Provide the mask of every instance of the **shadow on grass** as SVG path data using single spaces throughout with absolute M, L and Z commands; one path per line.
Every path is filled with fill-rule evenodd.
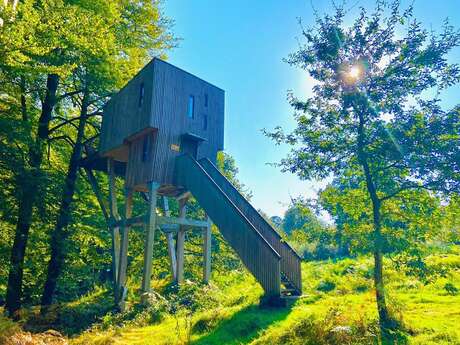
M 81 333 L 92 326 L 96 322 L 100 321 L 102 317 L 110 312 L 114 311 L 114 307 L 113 298 L 110 290 L 106 290 L 90 294 L 70 303 L 52 305 L 46 315 L 40 315 L 38 308 L 28 315 L 24 325 L 24 329 L 33 333 L 39 332 L 43 332 L 50 329 L 54 329 L 67 336 L 71 336 Z
M 190 343 L 196 345 L 221 344 L 244 344 L 248 343 L 257 337 L 260 333 L 271 325 L 285 319 L 291 311 L 291 307 L 275 308 L 262 308 L 255 305 L 251 305 L 237 312 L 230 317 L 219 322 L 216 327 L 207 334 L 200 338 Z

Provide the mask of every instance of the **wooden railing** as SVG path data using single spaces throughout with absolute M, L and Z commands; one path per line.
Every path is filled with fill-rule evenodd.
M 302 291 L 301 274 L 301 258 L 288 243 L 284 241 L 280 235 L 238 191 L 225 176 L 221 174 L 219 170 L 207 159 L 201 159 L 199 163 L 207 173 L 211 176 L 214 181 L 220 188 L 238 208 L 267 241 L 281 256 L 280 267 L 281 271 L 286 277 L 296 290 L 297 294 L 301 295 Z
M 220 188 L 197 161 L 187 155 L 176 157 L 175 176 L 175 185 L 181 186 L 189 190 L 219 229 L 225 239 L 237 253 L 244 264 L 262 286 L 267 296 L 279 296 L 281 287 L 280 268 L 280 255 L 256 229 L 240 210 Z

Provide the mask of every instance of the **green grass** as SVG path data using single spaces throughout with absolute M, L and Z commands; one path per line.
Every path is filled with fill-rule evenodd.
M 246 272 L 233 272 L 219 275 L 215 272 L 211 286 L 189 283 L 179 290 L 175 290 L 164 283 L 156 284 L 156 289 L 166 296 L 169 301 L 158 301 L 151 309 L 132 304 L 127 312 L 120 314 L 108 312 L 108 301 L 110 297 L 103 289 L 57 310 L 52 326 L 70 337 L 70 344 L 201 344 L 320 344 L 378 344 L 378 324 L 372 282 L 372 260 L 367 258 L 334 261 L 303 263 L 302 268 L 305 297 L 297 300 L 285 308 L 269 309 L 257 306 L 263 291 Z M 460 252 L 446 255 L 434 255 L 427 260 L 430 266 L 441 273 L 429 282 L 424 282 L 391 267 L 391 262 L 386 262 L 388 301 L 392 312 L 402 323 L 404 330 L 400 335 L 398 344 L 460 344 L 460 295 L 451 287 L 460 288 Z M 0 330 L 6 328 L 11 333 L 15 326 L 1 319 Z M 77 322 L 80 316 L 85 318 L 84 322 Z

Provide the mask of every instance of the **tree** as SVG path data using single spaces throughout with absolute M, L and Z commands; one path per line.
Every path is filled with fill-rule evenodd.
M 246 199 L 250 200 L 252 196 L 252 192 L 242 183 L 237 179 L 237 175 L 239 171 L 238 167 L 236 166 L 236 162 L 234 158 L 229 154 L 223 151 L 219 151 L 217 155 L 216 163 L 217 167 L 228 180 L 235 186 L 238 191 L 244 195 Z
M 144 65 L 149 56 L 163 53 L 155 48 L 169 47 L 174 39 L 167 30 L 169 23 L 159 10 L 157 2 L 145 1 L 40 1 L 28 0 L 20 3 L 13 15 L 1 8 L 0 16 L 12 19 L 5 22 L 0 31 L 0 76 L 8 87 L 5 100 L 7 114 L 16 120 L 18 112 L 21 116 L 20 128 L 24 134 L 20 144 L 29 155 L 25 159 L 19 149 L 15 155 L 17 166 L 8 170 L 13 172 L 18 204 L 15 237 L 12 248 L 6 302 L 6 307 L 10 315 L 16 315 L 21 303 L 25 254 L 35 209 L 46 212 L 43 201 L 45 193 L 51 189 L 49 177 L 50 156 L 56 153 L 66 153 L 62 146 L 62 142 L 70 144 L 74 149 L 67 172 L 57 223 L 52 242 L 63 237 L 59 235 L 69 222 L 70 209 L 84 138 L 83 134 L 86 124 L 99 125 L 83 108 L 99 107 L 105 98 Z M 62 258 L 61 254 L 52 256 Z M 73 132 L 73 127 L 77 127 L 77 131 Z
M 6 301 L 6 308 L 10 314 L 16 316 L 21 304 L 24 258 L 33 216 L 33 209 L 36 205 L 38 192 L 44 177 L 42 165 L 49 139 L 49 128 L 54 108 L 59 101 L 64 99 L 66 95 L 58 95 L 59 79 L 73 69 L 81 56 L 77 47 L 90 47 L 94 35 L 105 30 L 86 13 L 79 12 L 77 6 L 67 5 L 62 1 L 24 1 L 18 7 L 14 20 L 5 21 L 0 36 L 2 47 L 0 54 L 1 69 L 5 77 L 11 77 L 12 83 L 18 84 L 20 91 L 16 94 L 20 99 L 23 127 L 29 130 L 25 144 L 27 155 L 15 177 L 18 202 L 18 212 L 14 242 L 12 247 Z M 91 46 L 97 50 L 98 46 Z M 39 109 L 35 106 L 40 103 Z
M 312 200 L 305 199 L 301 197 L 291 199 L 291 203 L 286 211 L 282 220 L 281 229 L 285 232 L 289 239 L 293 244 L 299 254 L 305 259 L 309 259 L 321 260 L 337 256 L 336 244 L 334 238 L 335 231 L 334 227 L 328 225 L 320 219 L 315 213 L 315 207 Z
M 388 311 L 385 294 L 382 258 L 387 235 L 382 232 L 382 206 L 405 191 L 423 189 L 448 193 L 459 188 L 459 151 L 458 142 L 460 129 L 458 108 L 445 112 L 441 107 L 437 92 L 430 100 L 426 96 L 434 89 L 440 91 L 458 82 L 460 77 L 460 67 L 447 61 L 447 54 L 460 44 L 460 34 L 446 21 L 439 35 L 423 29 L 421 23 L 414 18 L 412 6 L 403 12 L 398 1 L 390 3 L 378 0 L 371 15 L 363 7 L 352 25 L 347 27 L 343 22 L 347 12 L 341 7 L 336 7 L 334 14 L 316 18 L 316 27 L 303 30 L 304 44 L 290 56 L 288 62 L 305 70 L 315 79 L 312 97 L 302 101 L 290 93 L 289 100 L 295 110 L 296 130 L 287 134 L 279 127 L 267 135 L 279 143 L 286 143 L 293 146 L 289 155 L 279 163 L 283 170 L 298 174 L 301 179 L 319 179 L 331 176 L 362 182 L 368 195 L 372 226 L 372 248 L 374 259 L 374 280 L 378 313 L 382 336 L 386 336 L 389 330 L 397 327 L 397 323 Z
M 423 279 L 427 279 L 429 273 L 423 257 L 429 250 L 430 246 L 439 236 L 443 229 L 442 225 L 445 215 L 440 199 L 428 191 L 424 190 L 413 189 L 404 191 L 383 203 L 381 209 L 382 233 L 385 240 L 383 247 L 383 254 L 391 256 L 392 261 L 398 264 L 410 274 L 414 274 Z M 320 193 L 319 203 L 334 219 L 336 226 L 336 241 L 346 245 L 351 254 L 367 254 L 373 251 L 373 217 L 371 203 L 364 181 L 355 185 L 356 180 L 336 179 Z M 359 176 L 359 171 L 354 173 Z
M 148 59 L 155 55 L 162 55 L 165 49 L 171 48 L 174 41 L 172 36 L 168 35 L 168 26 L 158 8 L 158 3 L 150 2 L 113 2 L 108 4 L 104 1 L 88 4 L 84 1 L 78 4 L 100 19 L 111 31 L 102 34 L 100 42 L 94 41 L 101 49 L 87 52 L 81 62 L 69 79 L 68 84 L 73 85 L 72 90 L 68 92 L 74 95 L 74 103 L 79 105 L 78 116 L 71 116 L 53 129 L 59 129 L 63 126 L 77 122 L 75 140 L 70 139 L 72 150 L 64 183 L 60 206 L 56 223 L 51 235 L 51 255 L 48 265 L 47 275 L 41 302 L 43 313 L 47 310 L 47 306 L 52 303 L 52 298 L 56 288 L 58 278 L 62 271 L 66 254 L 66 241 L 70 234 L 68 227 L 71 220 L 71 205 L 76 186 L 77 176 L 85 142 L 91 141 L 98 135 L 99 123 L 94 123 L 93 128 L 98 132 L 88 139 L 85 136 L 85 128 L 92 115 L 100 115 L 104 103 L 115 90 L 129 80 Z M 128 34 L 127 27 L 137 27 L 138 29 Z M 123 22 L 119 20 L 119 16 L 126 18 Z M 124 36 L 118 32 L 126 32 Z M 126 73 L 116 73 L 122 70 Z
M 291 199 L 291 204 L 286 211 L 284 215 L 281 227 L 289 236 L 294 230 L 301 230 L 308 231 L 312 229 L 316 229 L 323 226 L 320 221 L 311 208 L 308 203 L 308 201 L 301 198 Z

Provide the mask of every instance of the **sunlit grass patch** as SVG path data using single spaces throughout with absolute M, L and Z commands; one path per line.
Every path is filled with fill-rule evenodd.
M 258 303 L 263 291 L 248 272 L 238 271 L 215 274 L 210 286 L 195 282 L 187 282 L 179 289 L 163 283 L 157 286 L 157 291 L 167 299 L 163 307 L 158 303 L 146 308 L 139 305 L 133 296 L 129 308 L 125 313 L 117 314 L 110 312 L 104 314 L 105 306 L 112 303 L 107 291 L 97 290 L 61 308 L 68 311 L 58 315 L 73 315 L 74 319 L 69 324 L 72 328 L 79 315 L 93 315 L 97 307 L 102 310 L 90 329 L 82 333 L 75 333 L 70 340 L 71 344 L 129 345 L 200 344 L 291 344 L 295 345 L 314 344 L 370 344 L 377 343 L 379 331 L 372 277 L 372 258 L 359 258 L 332 261 L 302 263 L 305 296 L 293 302 L 286 308 L 271 309 L 259 308 Z M 460 335 L 457 329 L 460 322 L 460 295 L 446 290 L 445 285 L 450 282 L 454 286 L 460 286 L 460 275 L 455 268 L 444 275 L 435 275 L 433 279 L 425 281 L 395 269 L 388 260 L 386 264 L 388 303 L 390 309 L 402 324 L 401 341 L 411 344 L 460 344 Z M 429 259 L 437 265 L 455 267 L 459 255 L 451 254 Z M 6 319 L 3 327 L 16 326 Z M 62 320 L 55 324 L 67 325 Z M 329 284 L 325 289 L 317 287 Z M 103 303 L 98 305 L 101 298 Z

